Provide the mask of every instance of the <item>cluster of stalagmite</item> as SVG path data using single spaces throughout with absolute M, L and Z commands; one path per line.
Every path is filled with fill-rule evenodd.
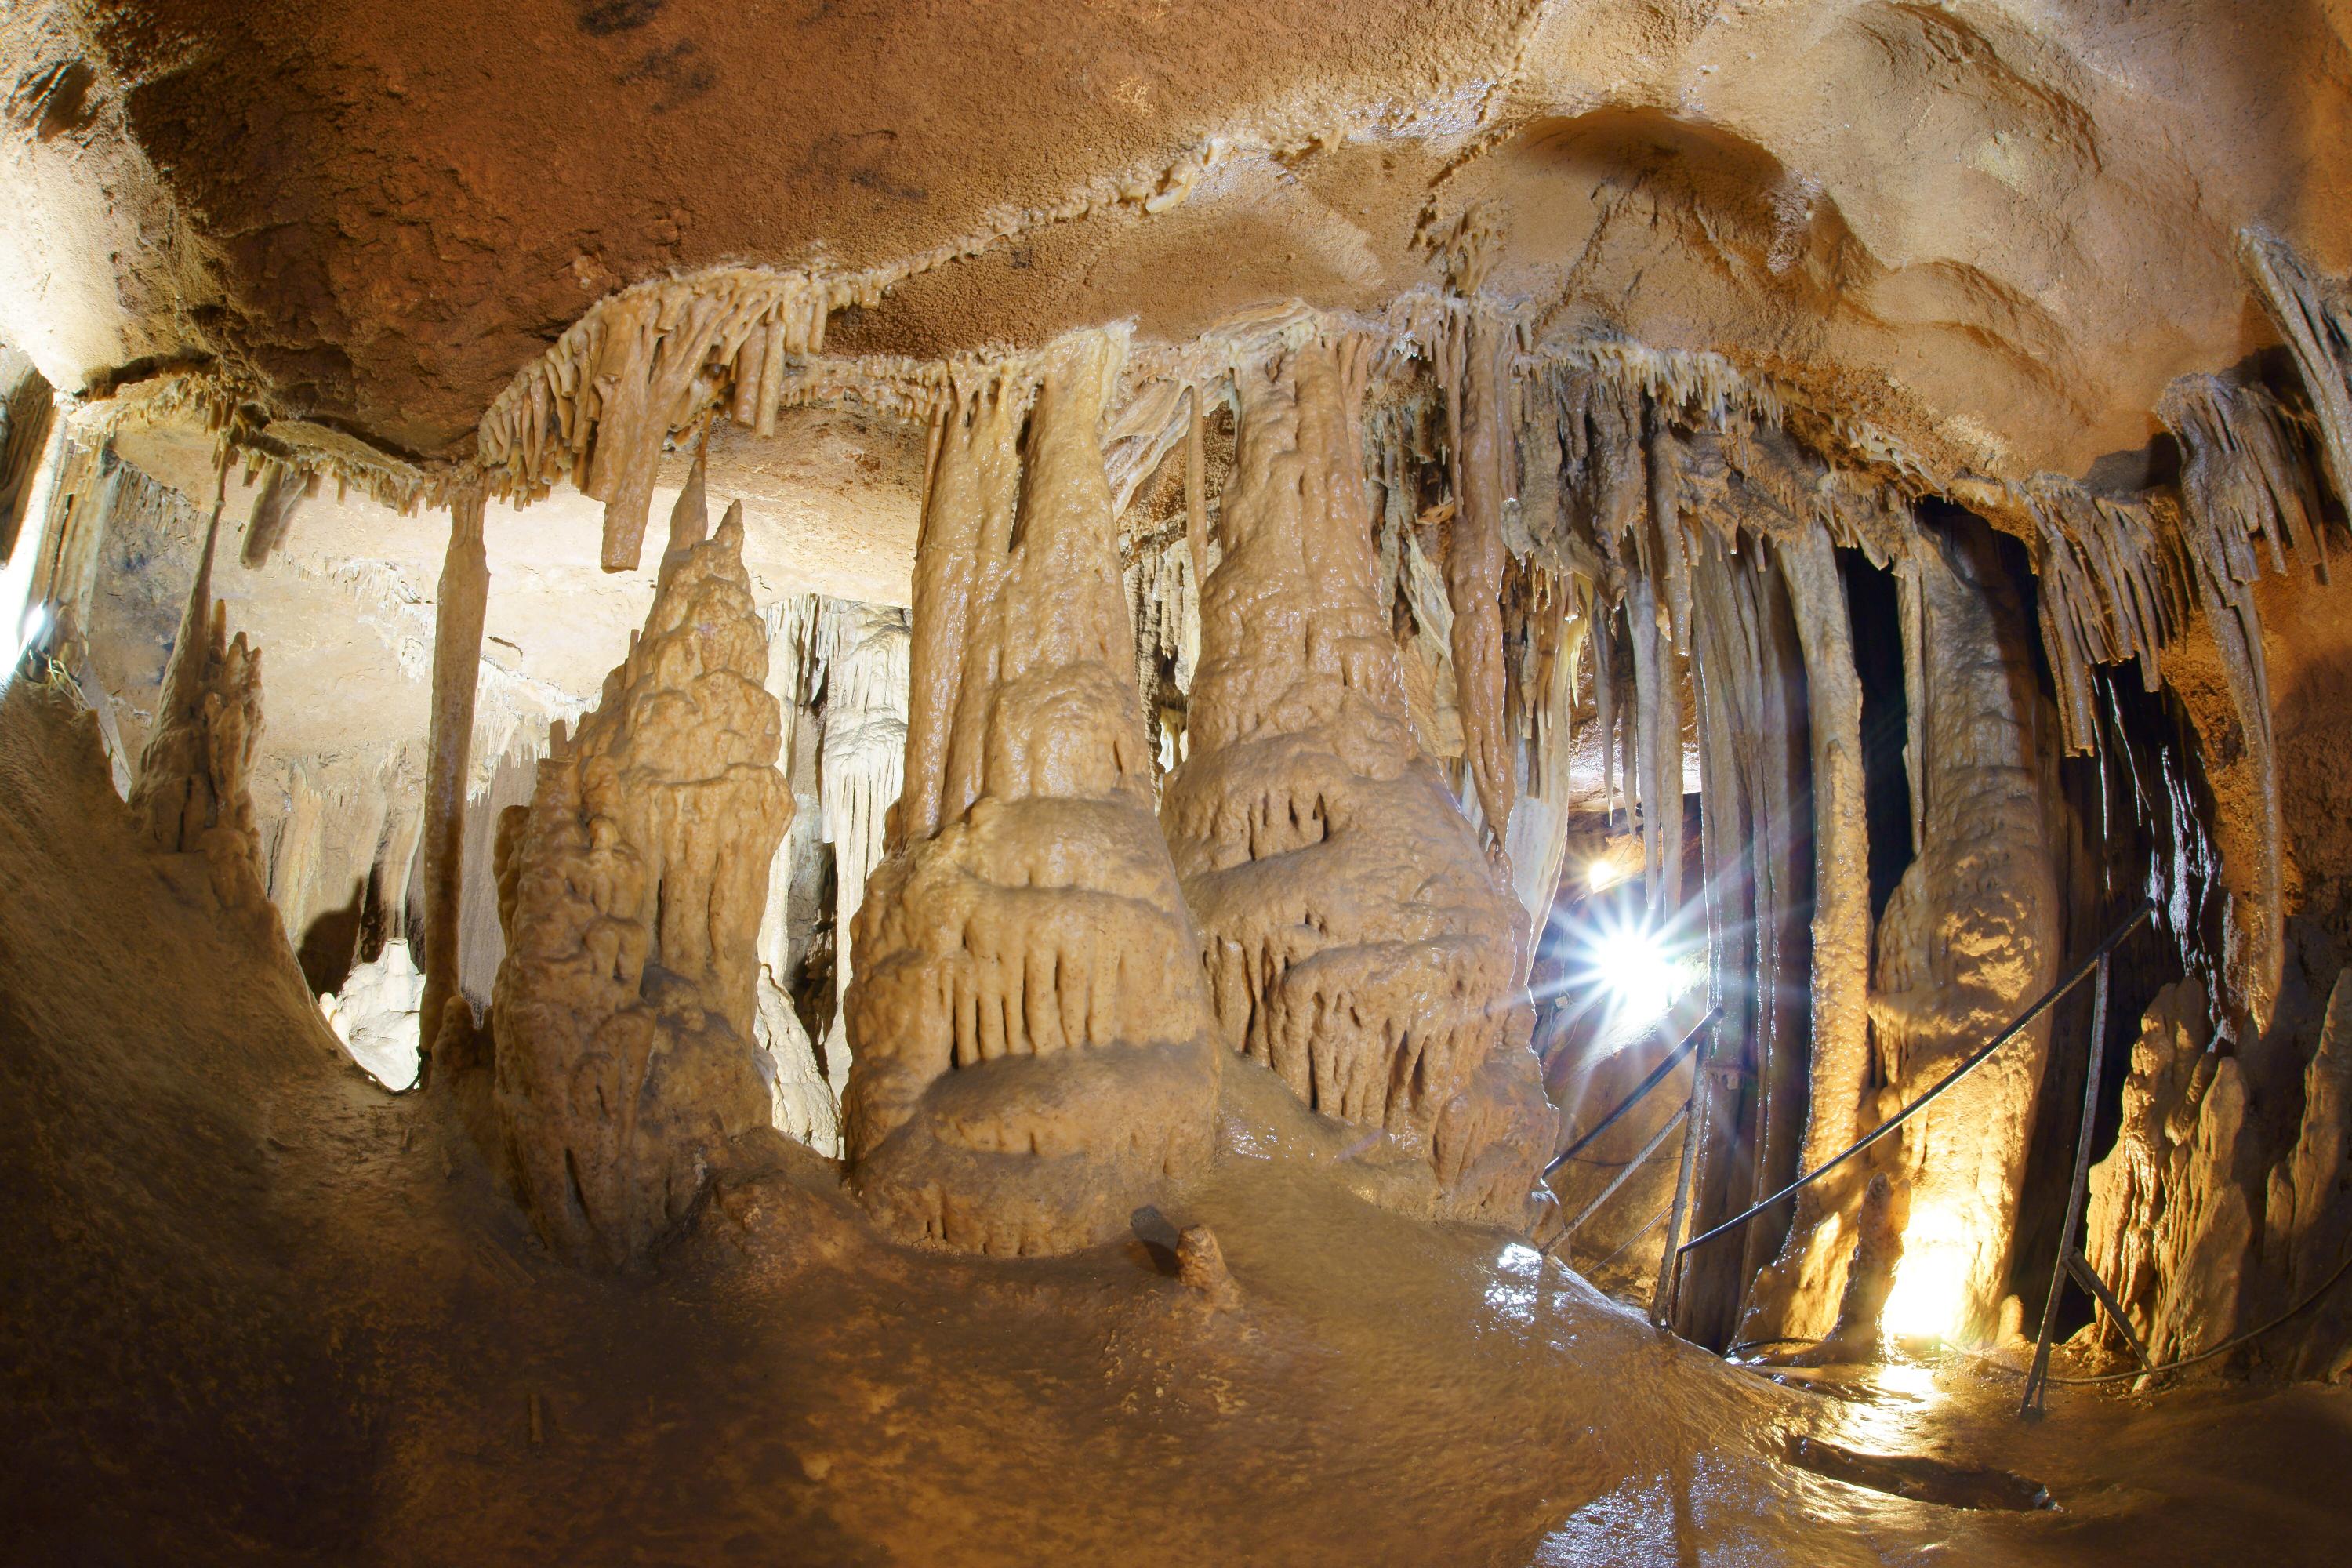
M 1102 334 L 1079 334 L 1027 361 L 961 371 L 940 418 L 916 568 L 905 781 L 887 856 L 873 876 L 854 931 L 856 973 L 845 1001 L 853 1062 L 845 1114 L 853 1183 L 870 1209 L 901 1234 L 997 1254 L 1062 1251 L 1106 1238 L 1209 1150 L 1219 1061 L 1193 932 L 1151 805 L 1152 761 L 1144 738 L 1098 432 L 1118 344 Z
M 1187 758 L 1165 783 L 1161 820 L 1200 929 L 1218 1021 L 1227 1045 L 1273 1069 L 1313 1109 L 1381 1131 L 1430 1160 L 1446 1212 L 1518 1220 L 1556 1131 L 1528 1044 L 1531 1018 L 1521 986 L 1528 921 L 1412 734 L 1395 643 L 1376 594 L 1360 425 L 1362 344 L 1311 340 L 1273 363 L 1239 372 L 1238 458 L 1221 512 L 1222 559 L 1202 590 L 1200 668 L 1190 696 Z
M 259 849 L 248 783 L 262 725 L 260 651 L 241 633 L 228 637 L 225 605 L 210 593 L 220 508 L 217 502 L 128 800 L 133 818 L 151 843 L 166 852 L 201 852 L 211 865 L 214 888 L 225 904 L 266 911 Z
M 770 1123 L 773 1111 L 753 1057 L 757 936 L 772 857 L 792 810 L 776 763 L 781 731 L 777 700 L 763 688 L 768 644 L 743 566 L 740 502 L 709 539 L 698 484 L 681 497 L 645 631 L 607 679 L 601 704 L 542 761 L 530 805 L 506 812 L 499 842 L 499 914 L 508 944 L 494 991 L 495 1101 L 514 1178 L 541 1233 L 564 1254 L 616 1266 L 640 1263 L 699 1196 L 710 1158 L 733 1137 Z

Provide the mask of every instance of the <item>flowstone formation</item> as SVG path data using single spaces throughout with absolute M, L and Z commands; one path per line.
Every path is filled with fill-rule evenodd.
M 1187 760 L 1166 781 L 1160 813 L 1201 933 L 1220 1030 L 1226 1046 L 1273 1069 L 1312 1109 L 1381 1131 L 1431 1163 L 1443 1213 L 1517 1222 L 1557 1130 L 1528 1043 L 1533 1021 L 1520 981 L 1528 925 L 1504 872 L 1492 863 L 1412 734 L 1396 647 L 1376 592 L 1358 410 L 1364 388 L 1362 344 L 1314 339 L 1266 367 L 1239 372 L 1238 458 L 1221 515 L 1222 560 L 1202 590 L 1201 665 L 1190 699 Z
M 1063 1252 L 1107 1238 L 1209 1148 L 1220 1060 L 1190 919 L 1151 810 L 1152 760 L 1142 731 L 1132 648 L 1097 433 L 1114 362 L 1111 338 L 1087 333 L 1057 343 L 1035 363 L 974 367 L 955 375 L 939 429 L 916 571 L 905 783 L 887 855 L 870 880 L 855 931 L 856 973 L 845 1000 L 853 1061 L 844 1115 L 855 1188 L 880 1219 L 904 1235 L 997 1255 Z
M 778 770 L 779 705 L 763 687 L 768 643 L 742 563 L 740 505 L 707 540 L 698 484 L 681 498 L 644 633 L 606 681 L 601 704 L 541 763 L 531 804 L 505 812 L 499 844 L 499 916 L 508 945 L 494 990 L 495 1102 L 513 1176 L 541 1233 L 564 1254 L 613 1266 L 639 1265 L 698 1198 L 710 1155 L 736 1135 L 771 1124 L 771 1100 L 753 1059 L 757 938 L 771 862 L 792 810 Z

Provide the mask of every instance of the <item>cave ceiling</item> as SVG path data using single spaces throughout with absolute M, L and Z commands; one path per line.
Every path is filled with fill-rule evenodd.
M 1495 226 L 1490 286 L 1522 300 L 1539 336 L 1625 336 L 1660 348 L 1712 349 L 1858 409 L 1956 470 L 2011 480 L 2049 470 L 2126 489 L 2144 479 L 2158 395 L 2176 374 L 2235 366 L 2277 341 L 2235 259 L 2240 228 L 2272 228 L 2331 272 L 2352 267 L 2352 205 L 2317 160 L 2342 141 L 2352 81 L 2347 6 L 2329 0 L 2092 0 L 1938 5 L 1874 0 L 1168 0 L 900 4 L 680 0 L 419 0 L 386 6 L 311 0 L 50 0 L 0 22 L 11 113 L 34 133 L 11 139 L 0 176 L 23 217 L 0 260 L 0 329 L 65 387 L 89 387 L 159 363 L 217 361 L 253 381 L 274 405 L 416 458 L 463 458 L 482 410 L 509 378 L 602 296 L 662 273 L 731 263 L 877 271 L 894 279 L 875 304 L 835 315 L 830 350 L 928 357 L 1129 318 L 1143 341 L 1183 339 L 1235 312 L 1289 300 L 1366 313 L 1440 274 L 1439 239 L 1474 208 Z

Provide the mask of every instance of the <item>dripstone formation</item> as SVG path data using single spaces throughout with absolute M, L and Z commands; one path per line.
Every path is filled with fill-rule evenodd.
M 509 808 L 499 826 L 499 915 L 509 946 L 494 990 L 495 1100 L 513 1176 L 541 1232 L 564 1254 L 616 1266 L 640 1263 L 699 1196 L 710 1157 L 733 1137 L 771 1122 L 770 1097 L 753 1062 L 757 938 L 771 860 L 793 808 L 778 770 L 780 708 L 763 686 L 768 644 L 743 566 L 739 508 L 706 540 L 698 484 L 682 498 L 644 633 L 606 681 L 601 704 L 542 761 L 530 806 Z
M 1201 932 L 1221 1036 L 1227 1046 L 1273 1070 L 1314 1110 L 1384 1132 L 1430 1161 L 1443 1211 L 1511 1221 L 1521 1216 L 1554 1125 L 1527 1041 L 1532 1021 L 1520 984 L 1527 918 L 1412 735 L 1396 647 L 1376 594 L 1359 420 L 1365 363 L 1360 343 L 1313 340 L 1268 366 L 1239 372 L 1239 448 L 1222 514 L 1223 559 L 1203 589 L 1201 666 L 1191 697 L 1188 759 L 1165 784 L 1161 818 Z
M 853 1059 L 844 1114 L 854 1185 L 877 1218 L 913 1237 L 998 1255 L 1064 1251 L 1107 1238 L 1209 1150 L 1219 1062 L 1193 929 L 1152 812 L 1151 773 L 1098 436 L 1117 342 L 1089 333 L 1062 342 L 1036 362 L 974 368 L 955 377 L 940 427 L 916 571 L 905 784 L 890 843 L 857 914 L 846 1018 Z

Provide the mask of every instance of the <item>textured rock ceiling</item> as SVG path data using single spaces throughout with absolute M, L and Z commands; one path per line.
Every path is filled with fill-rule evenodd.
M 10 138 L 0 180 L 19 214 L 0 259 L 0 329 L 68 387 L 137 360 L 214 354 L 257 375 L 281 405 L 415 456 L 461 456 L 481 409 L 512 374 L 600 296 L 663 270 L 743 261 L 899 269 L 939 246 L 959 250 L 835 321 L 834 348 L 925 354 L 1131 315 L 1144 338 L 1185 336 L 1234 310 L 1286 299 L 1367 310 L 1434 274 L 1430 238 L 1483 199 L 1504 231 L 1495 283 L 1549 307 L 1545 329 L 1715 350 L 1818 387 L 1961 467 L 2008 479 L 2046 468 L 2123 486 L 2139 481 L 2158 392 L 2179 373 L 2228 367 L 2275 341 L 2231 253 L 2241 226 L 2268 225 L 2333 272 L 2352 267 L 2352 214 L 2339 174 L 2352 68 L 2340 0 L 2175 0 L 1907 4 L 1878 0 L 1012 0 L 864 5 L 821 0 L 50 0 L 0 21 L 13 113 L 33 134 Z M 1185 188 L 1182 169 L 1213 142 L 1227 151 Z

